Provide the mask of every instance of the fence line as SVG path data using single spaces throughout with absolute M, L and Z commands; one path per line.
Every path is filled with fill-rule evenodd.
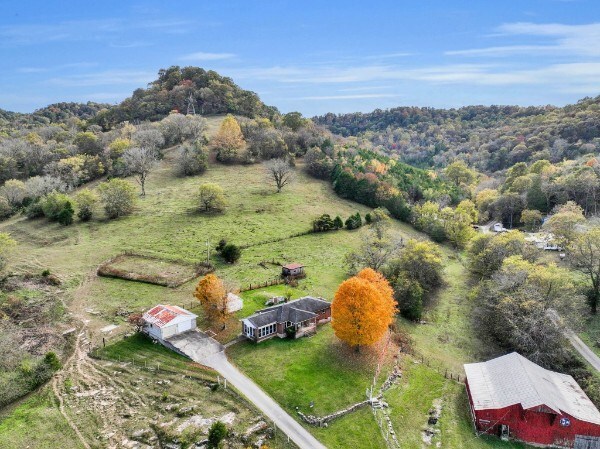
M 276 285 L 278 285 L 286 283 L 286 279 L 282 278 L 275 278 L 270 280 L 262 282 L 254 283 L 250 283 L 247 287 L 243 287 L 238 291 L 243 292 L 249 291 Z

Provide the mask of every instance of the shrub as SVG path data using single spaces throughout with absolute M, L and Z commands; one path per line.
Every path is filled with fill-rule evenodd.
M 25 208 L 25 215 L 30 219 L 40 218 L 44 216 L 44 214 L 41 203 L 40 201 L 35 201 L 31 203 Z
M 122 216 L 130 214 L 133 210 L 135 204 L 136 194 L 135 188 L 131 184 L 124 180 L 120 179 L 112 179 L 99 185 L 98 189 L 101 198 L 104 204 L 104 208 L 108 218 L 113 219 Z
M 92 191 L 88 189 L 83 189 L 76 194 L 75 199 L 78 210 L 77 217 L 82 221 L 88 221 L 92 218 L 93 214 L 93 209 L 98 200 L 97 195 Z
M 69 197 L 64 194 L 56 192 L 52 192 L 43 197 L 41 201 L 41 206 L 43 213 L 45 217 L 52 221 L 58 220 L 59 215 L 67 203 L 70 203 Z
M 56 353 L 52 352 L 47 352 L 44 358 L 44 363 L 50 367 L 53 371 L 58 371 L 61 367 L 61 363 Z
M 371 224 L 372 222 L 372 217 L 370 213 L 367 213 L 365 216 L 365 221 L 367 224 Z
M 199 142 L 193 145 L 185 144 L 180 147 L 176 162 L 176 171 L 179 176 L 191 176 L 200 174 L 206 171 L 208 164 L 208 154 Z
M 57 221 L 61 224 L 66 226 L 72 224 L 73 220 L 74 210 L 70 201 L 66 203 L 64 207 L 60 212 L 57 218 Z
M 218 448 L 223 439 L 225 439 L 228 433 L 228 431 L 224 423 L 220 421 L 215 421 L 217 422 L 213 423 L 209 430 L 208 437 L 209 448 Z
M 0 196 L 0 219 L 7 218 L 11 216 L 13 212 L 13 209 L 6 198 L 2 196 Z
M 331 218 L 329 214 L 323 214 L 318 218 L 313 221 L 313 232 L 323 232 L 335 229 L 334 221 Z
M 345 225 L 348 230 L 357 229 L 361 227 L 362 225 L 362 220 L 360 215 L 357 211 L 357 213 L 351 216 L 346 220 Z
M 334 220 L 333 219 L 334 229 L 340 229 L 344 227 L 344 224 L 341 218 L 342 217 L 336 216 Z
M 221 239 L 215 249 L 216 249 L 217 252 L 221 253 L 227 244 L 227 243 L 226 239 Z
M 211 183 L 205 183 L 200 186 L 199 193 L 199 198 L 200 208 L 202 211 L 209 212 L 215 211 L 219 212 L 224 210 L 226 206 L 226 201 L 223 188 L 217 184 Z
M 232 264 L 238 261 L 241 256 L 241 249 L 237 246 L 233 244 L 227 244 L 222 248 L 221 254 L 225 261 Z

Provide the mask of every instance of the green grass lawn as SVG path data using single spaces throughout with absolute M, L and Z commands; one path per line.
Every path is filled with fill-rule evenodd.
M 600 357 L 600 315 L 596 315 L 589 318 L 586 323 L 583 331 L 578 334 L 584 342 Z
M 366 398 L 366 390 L 372 380 L 375 370 L 376 362 L 372 357 L 373 353 L 364 348 L 362 354 L 357 355 L 349 348 L 337 341 L 330 325 L 323 325 L 315 336 L 298 340 L 274 339 L 257 344 L 244 342 L 231 347 L 228 351 L 229 358 L 255 381 L 294 417 L 297 408 L 306 414 L 326 415 Z M 330 448 L 376 448 L 383 447 L 384 443 L 370 410 L 366 409 L 360 412 L 342 418 L 334 422 L 326 429 L 308 428 Z M 383 372 L 391 366 L 389 360 Z M 314 408 L 310 407 L 310 402 L 314 402 Z
M 447 379 L 436 371 L 420 363 L 414 363 L 412 359 L 405 358 L 402 382 L 388 391 L 384 396 L 390 407 L 390 412 L 395 430 L 402 448 L 415 449 L 425 447 L 422 441 L 422 430 L 426 425 L 434 400 L 441 400 L 442 406 L 441 418 L 436 428 L 441 432 L 433 437 L 432 448 L 439 442 L 441 447 L 461 449 L 526 448 L 521 444 L 505 442 L 493 437 L 477 437 L 474 432 L 469 414 L 468 402 L 464 385 Z
M 79 449 L 83 448 L 74 432 L 66 422 L 55 405 L 53 395 L 49 387 L 44 388 L 30 395 L 16 405 L 5 410 L 0 415 L 0 446 L 4 449 L 21 449 L 25 448 L 38 449 L 54 449 L 59 447 L 63 449 Z

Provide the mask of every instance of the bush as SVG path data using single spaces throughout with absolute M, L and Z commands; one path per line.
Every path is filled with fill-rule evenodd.
M 222 248 L 221 254 L 225 261 L 232 264 L 238 261 L 241 256 L 241 249 L 237 246 L 233 244 L 227 244 Z
M 71 224 L 73 223 L 73 219 L 74 211 L 71 203 L 70 201 L 66 203 L 64 207 L 60 212 L 57 218 L 57 221 L 61 224 L 66 226 Z
M 104 208 L 108 218 L 112 219 L 129 214 L 133 212 L 136 196 L 136 190 L 131 184 L 124 180 L 120 179 L 112 179 L 99 185 L 98 189 L 101 198 L 104 204 Z
M 13 212 L 13 209 L 6 198 L 2 196 L 0 196 L 0 219 L 7 218 L 11 216 Z
M 41 203 L 40 201 L 34 201 L 27 206 L 25 210 L 25 215 L 30 219 L 40 218 L 44 216 L 44 214 Z
M 176 162 L 176 171 L 179 176 L 192 176 L 204 173 L 208 166 L 208 155 L 199 141 L 193 145 L 185 144 L 180 146 Z
M 329 214 L 323 214 L 318 218 L 313 221 L 313 232 L 324 232 L 329 231 L 335 229 L 334 220 L 332 220 Z
M 82 221 L 89 221 L 93 215 L 93 211 L 94 207 L 98 200 L 97 195 L 92 191 L 88 189 L 83 189 L 76 194 L 75 199 L 78 210 L 77 217 Z
M 226 239 L 221 239 L 215 249 L 216 249 L 217 252 L 221 253 L 227 244 L 227 243 Z
M 401 315 L 410 320 L 417 321 L 421 319 L 423 311 L 423 300 L 424 292 L 419 282 L 404 277 L 400 277 L 396 282 L 394 286 L 396 300 L 397 300 Z
M 344 224 L 341 218 L 342 217 L 336 216 L 334 220 L 333 221 L 334 227 L 336 230 L 340 229 L 344 227 Z
M 372 222 L 372 217 L 370 213 L 367 213 L 365 216 L 365 221 L 367 224 L 371 224 Z
M 199 193 L 199 202 L 201 210 L 207 212 L 214 212 L 212 211 L 220 212 L 224 210 L 227 204 L 226 201 L 223 188 L 217 184 L 211 183 L 205 183 L 200 186 Z
M 52 352 L 47 352 L 44 358 L 44 363 L 54 371 L 58 371 L 61 367 L 61 363 L 56 353 Z
M 70 201 L 68 196 L 64 194 L 56 192 L 53 192 L 48 194 L 41 199 L 41 206 L 44 216 L 48 219 L 52 221 L 57 221 L 60 214 L 63 209 Z
M 359 229 L 362 225 L 362 220 L 360 215 L 357 211 L 357 213 L 351 216 L 346 220 L 345 225 L 348 230 Z
M 217 422 L 213 423 L 209 430 L 208 437 L 209 448 L 218 448 L 223 439 L 225 439 L 228 433 L 228 431 L 224 423 L 219 421 L 215 421 Z

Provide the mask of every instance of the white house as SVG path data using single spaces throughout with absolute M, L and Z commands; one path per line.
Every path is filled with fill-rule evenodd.
M 182 308 L 176 306 L 159 304 L 143 314 L 143 331 L 151 337 L 160 340 L 164 340 L 173 336 L 196 328 L 196 315 Z
M 228 313 L 232 313 L 241 310 L 243 307 L 243 299 L 237 295 L 231 292 L 227 294 L 227 309 Z

